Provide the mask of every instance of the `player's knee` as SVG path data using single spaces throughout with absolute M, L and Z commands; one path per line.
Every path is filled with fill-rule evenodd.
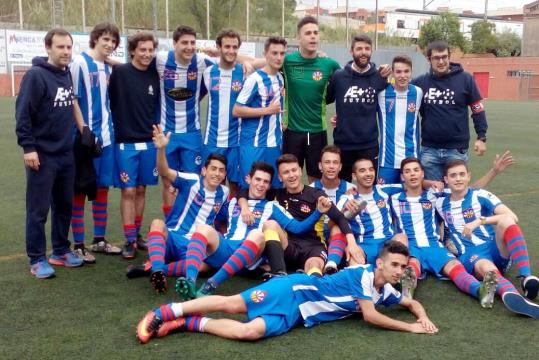
M 242 298 L 238 299 L 238 296 L 221 296 L 216 300 L 219 304 L 220 311 L 230 314 L 236 314 L 245 312 L 245 306 Z
M 263 231 L 270 230 L 279 230 L 280 228 L 279 224 L 276 221 L 272 220 L 267 220 L 263 225 L 262 229 Z
M 137 185 L 136 190 L 136 195 L 139 196 L 144 196 L 146 192 L 146 186 L 144 185 Z
M 516 224 L 516 219 L 512 216 L 509 214 L 505 214 L 500 217 L 500 218 L 497 225 L 503 229 L 505 229 L 510 226 Z
M 330 235 L 332 236 L 337 234 L 341 234 L 342 232 L 339 226 L 334 223 L 330 221 L 329 225 L 328 225 L 330 229 Z
M 307 259 L 305 263 L 305 270 L 307 271 L 313 268 L 315 268 L 322 269 L 324 265 L 324 261 L 322 258 L 318 257 L 312 257 L 308 259 Z
M 159 232 L 163 232 L 166 230 L 166 226 L 163 220 L 159 219 L 153 219 L 150 226 L 150 232 L 155 231 Z
M 262 329 L 258 326 L 254 325 L 256 324 L 249 323 L 243 324 L 242 325 L 238 330 L 238 339 L 250 341 L 256 340 L 262 338 L 264 335 L 264 329 Z
M 264 234 L 261 230 L 255 229 L 256 230 L 251 230 L 247 236 L 247 238 L 256 243 L 259 247 L 264 245 Z
M 206 224 L 201 224 L 196 226 L 196 232 L 203 234 L 205 236 L 207 236 L 211 234 L 211 233 L 216 230 L 211 226 Z
M 408 246 L 408 240 L 407 236 L 403 233 L 397 233 L 399 234 L 395 234 L 395 237 L 394 235 L 393 240 L 397 241 L 407 246 Z
M 121 190 L 121 195 L 122 199 L 127 200 L 134 200 L 137 192 L 136 189 L 137 188 L 131 187 L 129 188 L 125 188 Z

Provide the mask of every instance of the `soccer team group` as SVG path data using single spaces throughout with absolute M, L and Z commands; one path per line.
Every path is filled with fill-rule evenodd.
M 137 338 L 143 343 L 174 331 L 205 332 L 232 339 L 251 340 L 283 334 L 299 324 L 309 327 L 360 312 L 365 321 L 384 328 L 419 333 L 438 332 L 420 303 L 412 297 L 418 281 L 427 274 L 451 280 L 459 290 L 475 298 L 483 308 L 491 308 L 497 293 L 508 311 L 539 319 L 539 306 L 533 302 L 539 291 L 539 279 L 532 275 L 527 246 L 516 215 L 493 194 L 482 188 L 514 161 L 509 152 L 495 158 L 492 169 L 472 185 L 468 167 L 469 109 L 477 136 L 473 149 L 479 155 L 486 153 L 486 115 L 473 77 L 450 59 L 450 50 L 445 42 L 433 42 L 426 51 L 431 71 L 412 80 L 412 59 L 396 55 L 391 65 L 374 66 L 370 39 L 363 34 L 353 37 L 350 52 L 352 59 L 342 70 L 336 61 L 319 52 L 319 28 L 315 17 L 305 17 L 297 23 L 299 51 L 287 53 L 285 38 L 267 38 L 262 59 L 240 55 L 241 37 L 233 30 L 224 30 L 216 37 L 217 48 L 196 52 L 196 31 L 180 25 L 173 34 L 173 50 L 157 52 L 157 41 L 151 33 L 141 32 L 128 38 L 129 64 L 117 64 L 109 57 L 119 44 L 119 28 L 107 22 L 95 26 L 90 35 L 90 50 L 71 59 L 72 36 L 62 29 L 51 29 L 44 40 L 48 57 L 34 59 L 32 69 L 24 76 L 16 106 L 17 134 L 27 170 L 27 200 L 26 243 L 32 274 L 41 279 L 55 276 L 54 266 L 76 267 L 97 261 L 92 253 L 116 254 L 132 260 L 140 250 L 148 251 L 148 261 L 127 267 L 127 278 L 148 276 L 155 292 L 167 292 L 167 277 L 178 277 L 174 288 L 182 300 L 149 311 L 137 326 Z M 121 214 L 126 241 L 122 250 L 105 240 L 109 186 L 121 188 Z M 156 185 L 161 176 L 164 219 L 153 219 L 146 241 L 141 235 L 146 186 Z M 256 276 L 265 282 L 234 296 L 213 295 L 221 284 L 235 274 Z M 418 319 L 411 323 L 395 320 L 378 312 L 376 305 L 402 304 Z M 85 248 L 84 206 L 86 198 L 92 200 L 94 242 Z M 327 145 L 326 104 L 335 102 L 336 116 L 332 118 L 334 145 Z M 44 224 L 51 207 L 53 254 L 47 259 Z M 245 313 L 248 320 L 213 319 L 203 315 L 210 312 Z M 517 269 L 523 296 L 503 274 L 511 263 Z M 205 136 L 201 134 L 199 101 L 208 95 Z M 73 161 L 73 137 L 87 161 Z M 211 276 L 198 288 L 198 273 L 209 272 Z M 71 226 L 74 242 L 73 251 L 67 236 Z M 303 185 L 304 165 L 311 185 Z

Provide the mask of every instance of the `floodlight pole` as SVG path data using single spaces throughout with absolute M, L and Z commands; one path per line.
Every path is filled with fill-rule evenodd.
M 125 33 L 125 17 L 124 0 L 121 0 L 121 26 L 122 30 L 121 30 L 124 35 Z
M 81 0 L 81 6 L 82 24 L 82 32 L 85 32 L 86 30 L 86 22 L 85 5 L 85 0 Z
M 206 0 L 206 23 L 207 21 L 206 28 L 206 39 L 210 40 L 210 5 L 209 0 Z
M 168 38 L 169 34 L 169 0 L 165 0 L 165 8 L 166 28 L 166 32 L 165 37 Z
M 375 39 L 374 50 L 377 50 L 378 44 L 378 0 L 376 0 L 375 5 L 375 27 L 374 31 Z
M 116 19 L 116 7 L 115 0 L 111 0 L 111 10 L 112 22 L 115 23 Z
M 249 29 L 250 31 L 249 24 L 249 17 L 250 9 L 249 11 L 250 5 L 250 0 L 246 0 L 246 41 L 249 41 Z
M 281 4 L 282 9 L 281 20 L 282 24 L 281 31 L 281 35 L 284 39 L 285 27 L 285 2 L 286 1 L 282 0 Z
M 23 11 L 22 0 L 20 0 L 18 1 L 19 19 L 20 29 L 23 29 Z
M 349 6 L 349 2 L 350 1 L 346 0 L 345 7 L 345 19 L 346 37 L 346 48 L 350 47 L 349 46 L 349 33 L 348 16 Z
M 152 2 L 152 6 L 153 30 L 155 36 L 157 36 L 157 0 L 153 0 Z

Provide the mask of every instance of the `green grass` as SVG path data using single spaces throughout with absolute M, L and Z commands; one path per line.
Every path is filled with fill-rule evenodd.
M 387 331 L 372 327 L 356 317 L 315 327 L 309 330 L 298 328 L 283 336 L 251 343 L 234 342 L 199 334 L 176 334 L 140 346 L 135 338 L 135 325 L 148 309 L 175 299 L 173 291 L 161 297 L 152 292 L 147 279 L 126 280 L 124 270 L 129 263 L 140 263 L 142 256 L 132 262 L 124 261 L 120 257 L 98 256 L 96 265 L 75 269 L 57 269 L 57 278 L 41 282 L 30 276 L 25 250 L 24 229 L 25 207 L 24 199 L 25 179 L 21 150 L 17 147 L 14 132 L 14 99 L 0 97 L 0 147 L 1 151 L 0 242 L 0 310 L 0 359 L 49 359 L 81 357 L 101 359 L 206 358 L 252 359 L 385 358 L 493 358 L 497 357 L 522 358 L 537 356 L 539 323 L 530 319 L 518 317 L 506 311 L 498 298 L 492 311 L 481 309 L 475 300 L 458 292 L 451 283 L 428 279 L 420 283 L 417 296 L 441 331 L 435 336 L 417 335 Z M 537 120 L 538 102 L 490 102 L 486 103 L 489 122 L 488 155 L 484 158 L 471 157 L 472 172 L 477 176 L 488 168 L 495 153 L 511 149 L 518 163 L 497 179 L 489 188 L 517 213 L 529 244 L 533 268 L 539 269 L 539 232 L 536 219 L 539 212 L 538 153 L 539 124 Z M 119 191 L 111 191 L 108 238 L 119 246 L 123 241 L 119 211 Z M 160 215 L 160 191 L 156 187 L 149 189 L 145 223 Z M 247 279 L 235 278 L 221 286 L 220 294 L 232 294 L 256 283 Z M 404 310 L 395 309 L 382 310 L 391 316 L 410 321 L 414 318 Z M 510 270 L 509 277 L 515 281 L 515 270 Z M 87 205 L 87 219 L 92 218 Z

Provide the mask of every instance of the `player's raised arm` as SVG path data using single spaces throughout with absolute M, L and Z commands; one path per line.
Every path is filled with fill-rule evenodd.
M 492 165 L 491 169 L 472 185 L 472 187 L 479 188 L 485 188 L 496 176 L 504 171 L 508 167 L 514 164 L 515 161 L 510 151 L 505 151 L 502 155 L 496 154 L 495 158 Z
M 166 178 L 172 182 L 176 180 L 177 176 L 177 172 L 169 167 L 165 151 L 166 147 L 170 141 L 171 133 L 165 135 L 159 125 L 153 125 L 153 135 L 152 139 L 157 149 L 157 168 L 160 175 Z

